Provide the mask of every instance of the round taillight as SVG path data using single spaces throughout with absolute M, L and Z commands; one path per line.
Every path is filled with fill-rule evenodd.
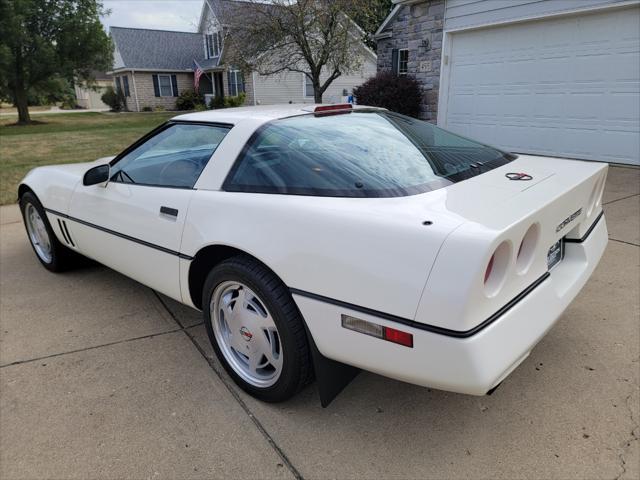
M 488 261 L 484 276 L 484 284 L 485 294 L 490 297 L 497 295 L 504 283 L 511 257 L 512 248 L 511 243 L 507 241 L 503 241 L 496 249 Z
M 492 272 L 495 259 L 495 253 L 490 259 L 486 269 L 484 279 L 484 283 L 486 284 L 491 275 Z
M 539 224 L 535 223 L 529 227 L 520 244 L 516 260 L 516 271 L 521 275 L 526 273 L 533 262 L 540 232 L 540 228 Z

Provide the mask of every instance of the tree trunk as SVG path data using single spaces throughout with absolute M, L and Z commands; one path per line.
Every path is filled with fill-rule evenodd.
M 319 75 L 318 76 L 313 78 L 312 80 L 314 91 L 314 101 L 317 105 L 323 103 L 323 93 L 324 93 L 321 87 Z
M 31 122 L 28 106 L 27 94 L 25 86 L 22 57 L 21 51 L 17 53 L 16 60 L 16 76 L 14 92 L 14 96 L 15 104 L 17 108 L 19 117 L 18 124 L 27 124 Z
M 19 117 L 18 122 L 20 124 L 27 124 L 31 122 L 30 116 L 28 108 L 28 104 L 26 91 L 22 88 L 15 88 L 15 104 L 17 108 Z

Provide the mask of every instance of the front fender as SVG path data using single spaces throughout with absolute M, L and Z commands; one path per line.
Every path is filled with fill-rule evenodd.
M 91 167 L 109 162 L 114 157 L 105 157 L 92 162 L 79 163 L 38 167 L 30 171 L 23 179 L 20 184 L 20 189 L 26 186 L 33 191 L 38 198 L 42 205 L 46 208 L 67 214 L 69 210 L 71 200 L 73 193 L 77 186 L 81 181 L 85 172 Z

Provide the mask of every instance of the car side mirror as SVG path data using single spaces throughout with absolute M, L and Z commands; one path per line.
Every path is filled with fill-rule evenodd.
M 109 180 L 110 172 L 110 164 L 105 164 L 94 167 L 90 169 L 84 174 L 83 181 L 83 186 L 88 186 L 100 184 L 104 184 L 106 188 L 106 184 Z

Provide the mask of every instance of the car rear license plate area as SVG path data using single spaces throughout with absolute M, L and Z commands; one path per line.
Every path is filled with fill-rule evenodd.
M 560 239 L 548 249 L 547 259 L 548 271 L 555 267 L 559 263 L 560 263 L 564 256 L 564 243 L 563 239 Z

